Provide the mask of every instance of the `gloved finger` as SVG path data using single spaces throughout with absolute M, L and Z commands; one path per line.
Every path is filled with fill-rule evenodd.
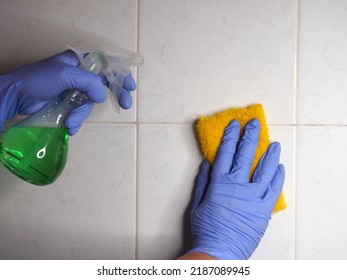
M 235 153 L 240 134 L 240 125 L 237 120 L 233 120 L 226 128 L 216 158 L 212 171 L 212 178 L 218 178 L 220 175 L 225 174 L 230 172 L 234 158 Z
M 262 157 L 257 167 L 253 177 L 253 182 L 270 182 L 273 178 L 279 164 L 279 160 L 281 151 L 281 147 L 279 143 L 277 142 L 273 142 Z
M 271 183 L 265 195 L 264 196 L 264 201 L 266 201 L 269 206 L 269 211 L 271 211 L 272 212 L 279 198 L 283 188 L 285 177 L 285 171 L 284 167 L 281 163 L 277 168 L 275 174 Z
M 132 97 L 130 92 L 124 89 L 123 89 L 120 95 L 119 101 L 119 105 L 124 109 L 128 109 L 131 108 L 132 104 Z
M 203 160 L 202 165 L 201 163 L 200 168 L 198 176 L 195 184 L 196 188 L 195 192 L 194 201 L 192 207 L 192 211 L 193 211 L 200 205 L 204 198 L 209 182 L 209 176 L 211 167 L 208 161 L 207 160 Z
M 275 174 L 271 183 L 271 190 L 279 196 L 283 188 L 285 177 L 285 169 L 283 165 L 281 164 L 279 164 Z M 276 200 L 277 201 L 278 197 Z
M 55 55 L 47 59 L 51 59 L 57 61 L 62 62 L 69 65 L 77 67 L 78 65 L 79 67 L 80 62 L 77 56 L 73 51 L 69 50 L 68 50 L 61 53 Z
M 257 119 L 253 119 L 247 124 L 245 128 L 245 132 L 239 144 L 235 157 L 233 167 L 231 173 L 234 179 L 238 182 L 249 182 L 250 178 L 250 173 L 251 169 L 254 159 L 256 150 L 258 145 L 260 132 L 260 123 Z
M 132 75 L 131 71 L 125 78 L 123 84 L 123 88 L 128 91 L 134 91 L 136 88 L 136 83 L 132 76 Z
M 97 103 L 104 102 L 107 97 L 106 90 L 103 84 L 101 79 L 98 75 L 76 67 L 68 66 L 65 72 L 63 81 L 64 85 L 62 85 L 63 90 L 75 88 L 86 94 L 90 100 Z
M 67 128 L 68 135 L 72 136 L 76 134 L 82 126 L 82 124 L 73 128 Z
M 94 106 L 94 102 L 89 101 L 84 104 L 73 110 L 67 117 L 65 121 L 65 126 L 67 127 L 68 133 L 69 135 L 73 135 L 76 134 L 81 127 L 84 121 L 88 118 L 92 111 Z
M 127 90 L 128 91 L 134 91 L 136 88 L 136 83 L 132 76 L 131 71 L 124 79 L 123 85 L 123 89 Z M 101 79 L 102 83 L 108 87 L 109 87 L 109 81 L 108 81 L 106 76 L 102 73 L 100 73 L 98 74 Z

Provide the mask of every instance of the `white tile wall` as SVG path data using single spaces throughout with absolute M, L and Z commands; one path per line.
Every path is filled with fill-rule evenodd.
M 252 0 L 240 1 L 190 1 L 151 0 L 147 1 L 139 1 L 139 50 L 146 58 L 146 63 L 139 71 L 139 121 L 192 122 L 200 115 L 214 112 L 234 106 L 242 106 L 256 102 L 263 102 L 269 113 L 269 122 L 273 124 L 293 124 L 295 40 L 295 16 L 296 8 L 295 1 L 256 1 Z
M 195 137 L 194 123 L 199 116 L 216 112 L 232 107 L 243 106 L 258 102 L 263 103 L 268 117 L 271 138 L 282 143 L 282 160 L 286 169 L 285 195 L 289 204 L 286 210 L 273 216 L 267 232 L 251 259 L 347 259 L 347 248 L 344 244 L 347 233 L 344 178 L 347 132 L 347 53 L 347 2 L 339 0 L 225 0 L 207 1 L 185 0 L 172 1 L 166 0 L 38 1 L 2 0 L 0 4 L 0 71 L 4 72 L 64 50 L 66 44 L 95 43 L 102 45 L 113 45 L 139 52 L 145 56 L 145 64 L 133 75 L 137 78 L 138 90 L 134 95 L 134 107 L 130 110 L 116 116 L 108 102 L 98 105 L 87 123 L 77 135 L 72 137 L 68 165 L 59 180 L 51 186 L 42 188 L 33 187 L 19 180 L 0 166 L 0 259 L 173 259 L 190 247 L 189 222 L 189 205 L 192 195 L 194 180 L 202 157 Z
M 192 124 L 141 124 L 139 128 L 138 179 L 138 203 L 137 258 L 142 259 L 170 259 L 179 257 L 183 250 L 189 248 L 189 235 L 190 231 L 189 220 L 190 215 L 189 206 L 194 190 L 194 182 L 202 157 L 199 152 L 199 148 L 194 138 L 194 130 Z
M 297 247 L 296 245 L 297 258 L 302 259 L 347 259 L 347 245 L 344 240 L 347 232 L 347 221 L 346 217 L 347 205 L 344 200 L 347 194 L 345 180 L 345 172 L 347 149 L 346 141 L 347 137 L 347 130 L 346 126 L 328 126 L 324 127 L 304 127 L 299 129 L 298 140 L 298 177 L 297 200 Z
M 346 1 L 306 0 L 301 1 L 299 44 L 299 60 L 300 64 L 299 73 L 299 122 L 303 124 L 340 124 L 345 125 L 347 118 L 347 84 L 346 80 L 347 68 L 347 5 Z

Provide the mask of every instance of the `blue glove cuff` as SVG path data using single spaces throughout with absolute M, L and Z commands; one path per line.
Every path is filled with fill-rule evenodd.
M 202 247 L 198 247 L 188 251 L 188 253 L 197 252 L 204 253 L 211 256 L 216 258 L 220 260 L 242 260 L 247 258 L 243 258 L 243 259 L 230 254 L 228 254 L 223 250 L 219 248 L 212 248 L 210 247 L 206 248 Z

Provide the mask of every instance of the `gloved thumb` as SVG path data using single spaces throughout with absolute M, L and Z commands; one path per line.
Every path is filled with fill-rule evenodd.
M 267 213 L 271 214 L 280 196 L 284 184 L 285 176 L 285 170 L 283 165 L 279 164 L 269 187 L 265 195 L 264 196 L 264 200 L 267 201 L 267 204 L 269 208 Z
M 203 160 L 202 164 L 200 165 L 200 169 L 196 182 L 195 186 L 196 186 L 194 201 L 193 203 L 192 210 L 193 211 L 200 205 L 204 198 L 207 188 L 209 184 L 209 181 L 211 166 L 207 160 Z
M 271 192 L 274 194 L 276 202 L 279 197 L 282 191 L 283 185 L 284 185 L 285 175 L 285 170 L 283 164 L 279 164 L 275 174 L 272 180 L 271 185 Z

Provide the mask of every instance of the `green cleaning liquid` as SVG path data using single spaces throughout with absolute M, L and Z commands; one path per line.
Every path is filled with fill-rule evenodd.
M 2 136 L 0 140 L 0 160 L 9 171 L 24 180 L 30 183 L 41 186 L 48 185 L 54 182 L 62 172 L 66 163 L 68 154 L 69 136 L 64 124 L 67 115 L 74 109 L 80 106 L 86 98 L 85 95 L 76 90 L 69 90 L 54 98 L 41 110 L 17 123 L 8 129 Z
M 39 127 L 13 126 L 5 133 L 0 141 L 0 159 L 7 169 L 19 177 L 30 183 L 41 186 L 53 183 L 58 177 L 64 168 L 67 160 L 69 137 L 65 127 Z

